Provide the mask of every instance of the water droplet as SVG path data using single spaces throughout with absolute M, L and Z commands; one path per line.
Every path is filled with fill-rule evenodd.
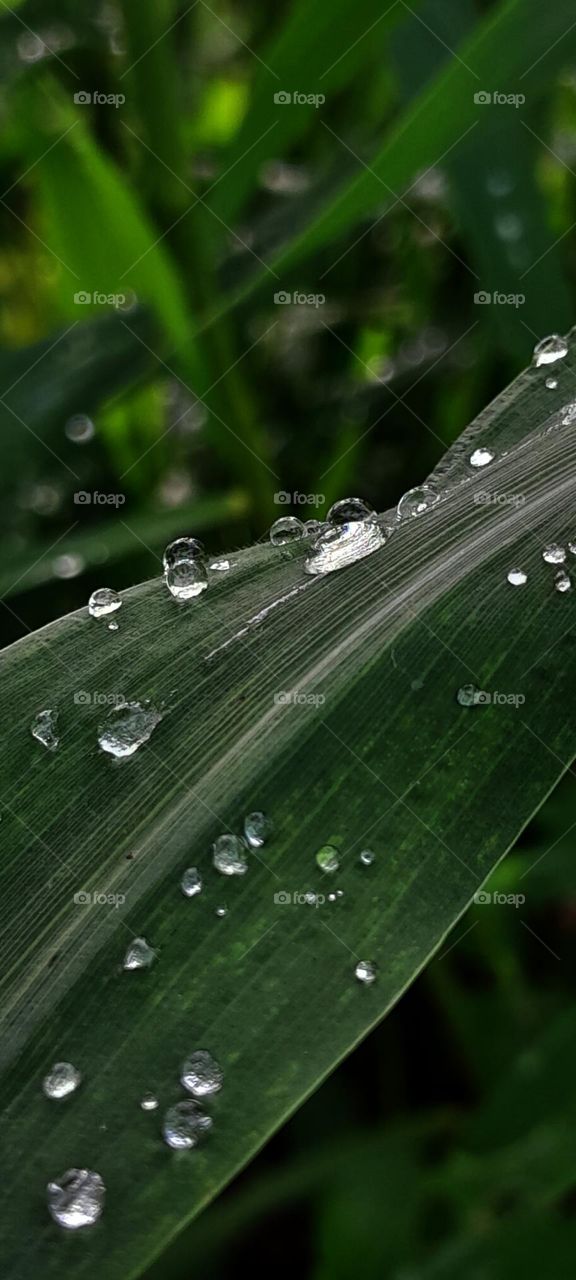
M 370 985 L 375 981 L 377 974 L 377 967 L 373 961 L 360 960 L 356 966 L 355 971 L 355 975 L 359 982 L 365 985 Z
M 558 379 L 554 377 L 550 376 L 551 377 L 546 378 L 545 385 L 547 389 L 554 390 L 558 387 Z
M 323 524 L 320 520 L 314 519 L 310 519 L 305 522 L 305 532 L 306 536 L 316 535 L 320 533 Z
M 207 1050 L 197 1050 L 183 1064 L 181 1075 L 181 1083 L 194 1097 L 198 1098 L 212 1095 L 222 1089 L 223 1079 L 223 1070 L 219 1064 Z
M 350 497 L 335 502 L 330 508 L 325 519 L 332 525 L 341 526 L 367 519 L 372 513 L 372 508 L 365 500 L 355 497 Z
M 361 521 L 355 521 L 343 526 L 328 526 L 313 544 L 305 565 L 306 572 L 314 575 L 338 571 L 372 554 L 384 546 L 394 529 L 384 526 L 378 517 L 371 517 Z
M 150 967 L 155 959 L 155 953 L 144 937 L 138 937 L 133 940 L 126 952 L 123 962 L 123 968 L 128 971 L 136 970 Z
M 43 1079 L 42 1086 L 44 1094 L 51 1099 L 62 1099 L 75 1091 L 81 1082 L 81 1073 L 70 1062 L 56 1062 Z
M 572 425 L 576 420 L 576 402 L 574 402 L 569 405 L 565 406 L 562 411 L 562 425 Z
M 114 632 L 119 630 L 119 625 L 117 621 L 113 620 L 107 623 L 107 629 L 109 631 Z
M 70 441 L 77 444 L 84 444 L 94 437 L 95 431 L 94 424 L 90 418 L 85 415 L 78 414 L 72 417 L 65 423 L 65 434 Z
M 230 570 L 230 561 L 223 559 L 216 561 L 212 562 L 209 567 L 211 571 L 222 572 L 226 572 Z
M 77 554 L 70 553 L 56 557 L 52 562 L 52 569 L 55 576 L 63 580 L 69 580 L 77 577 L 83 572 L 85 565 L 83 557 Z
M 565 593 L 571 589 L 572 583 L 568 574 L 563 569 L 556 574 L 554 584 L 557 591 L 561 593 Z
M 196 867 L 190 867 L 183 874 L 181 882 L 181 887 L 182 891 L 186 897 L 192 897 L 198 894 L 202 891 L 202 879 Z
M 247 848 L 240 838 L 232 834 L 223 834 L 213 843 L 213 864 L 220 873 L 228 876 L 245 874 L 248 868 Z
M 253 848 L 259 848 L 263 846 L 269 838 L 272 832 L 272 822 L 263 812 L 254 812 L 247 815 L 244 821 L 244 836 L 249 846 Z
M 228 913 L 228 909 L 226 905 L 221 905 L 215 909 L 215 915 L 219 918 L 224 918 Z
M 49 1211 L 54 1221 L 59 1225 L 67 1229 L 76 1229 L 96 1223 L 104 1208 L 105 1188 L 103 1180 L 99 1174 L 91 1170 L 73 1168 L 68 1170 L 57 1180 L 49 1182 L 47 1188 L 47 1202 Z
M 122 605 L 122 597 L 114 590 L 107 587 L 94 590 L 89 598 L 88 607 L 89 612 L 92 617 L 97 618 L 107 617 L 115 613 Z
M 526 584 L 527 580 L 527 575 L 525 571 L 521 569 L 516 568 L 508 571 L 507 576 L 507 581 L 514 586 L 521 586 Z
M 546 563 L 553 564 L 563 564 L 566 559 L 566 549 L 558 544 L 549 544 L 542 550 L 542 556 Z
M 369 866 L 374 862 L 375 858 L 375 854 L 371 849 L 366 849 L 361 852 L 359 856 L 359 861 L 364 865 Z
M 397 507 L 397 514 L 399 519 L 418 517 L 431 508 L 439 499 L 439 493 L 427 484 L 410 490 L 401 497 Z
M 137 702 L 118 703 L 108 714 L 98 733 L 98 742 L 102 750 L 118 758 L 130 757 L 150 738 L 153 731 L 162 718 L 162 714 L 151 706 L 145 706 Z
M 457 693 L 457 700 L 460 705 L 464 707 L 469 707 L 477 705 L 478 703 L 480 691 L 471 683 L 460 688 Z
M 490 450 L 481 447 L 472 452 L 469 460 L 470 465 L 476 468 L 481 468 L 487 465 L 493 461 L 495 455 Z
M 152 1092 L 146 1092 L 143 1096 L 140 1102 L 141 1109 L 147 1112 L 155 1110 L 158 1108 L 159 1104 L 158 1098 Z
M 60 740 L 57 731 L 58 712 L 48 709 L 39 712 L 36 717 L 31 727 L 32 736 L 46 748 L 51 751 L 55 751 L 58 747 Z
M 165 550 L 163 560 L 165 584 L 174 598 L 183 601 L 198 596 L 208 585 L 207 563 L 203 544 L 197 539 L 190 537 L 182 537 L 169 544 Z
M 576 555 L 576 542 L 568 542 L 568 550 L 569 550 L 571 554 Z
M 568 345 L 565 339 L 559 335 L 553 334 L 543 339 L 535 346 L 533 354 L 533 364 L 537 367 L 555 363 L 566 356 L 568 351 Z
M 331 874 L 336 872 L 339 868 L 340 862 L 338 850 L 332 846 L 328 845 L 321 848 L 316 855 L 316 862 L 319 868 L 325 873 Z
M 302 521 L 295 517 L 290 516 L 280 518 L 274 522 L 270 529 L 269 534 L 270 542 L 275 546 L 279 546 L 289 544 L 300 540 L 305 534 L 305 527 Z
M 205 1114 L 196 1101 L 188 1100 L 179 1103 L 169 1108 L 165 1115 L 163 1125 L 163 1137 L 168 1146 L 174 1149 L 192 1149 L 204 1137 L 212 1126 L 212 1118 Z

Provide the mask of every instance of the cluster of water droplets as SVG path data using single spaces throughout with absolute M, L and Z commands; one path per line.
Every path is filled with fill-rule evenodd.
M 203 544 L 196 538 L 185 536 L 177 539 L 167 546 L 163 558 L 164 581 L 173 598 L 181 603 L 199 596 L 208 587 L 208 573 L 207 560 Z

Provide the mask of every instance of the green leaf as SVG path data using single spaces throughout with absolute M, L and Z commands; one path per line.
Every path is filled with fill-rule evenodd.
M 544 542 L 572 537 L 576 455 L 573 430 L 557 412 L 566 391 L 548 392 L 545 367 L 530 369 L 471 426 L 435 473 L 443 498 L 428 514 L 400 526 L 381 550 L 342 572 L 318 578 L 303 573 L 304 548 L 257 546 L 237 555 L 201 598 L 179 607 L 157 579 L 126 592 L 117 634 L 79 610 L 5 651 L 0 696 L 3 860 L 0 881 L 6 1118 L 4 1176 L 10 1191 L 1 1240 L 7 1278 L 106 1275 L 114 1280 L 138 1276 L 401 996 L 459 919 L 474 894 L 574 758 L 572 630 L 576 624 L 576 593 L 559 593 L 541 551 Z M 193 1047 L 208 1048 L 224 1066 L 225 1086 L 213 1103 L 214 1131 L 202 1149 L 178 1155 L 161 1143 L 159 1113 L 142 1113 L 138 1099 L 151 1088 L 165 1107 L 180 1098 L 179 1065 Z M 59 1234 L 43 1204 L 45 1183 L 74 1165 L 99 1170 L 109 1190 L 103 1219 L 80 1240 Z M 163 720 L 134 757 L 115 764 L 97 749 L 97 729 L 110 699 L 122 695 L 163 707 Z M 272 817 L 275 833 L 238 881 L 220 876 L 211 866 L 210 843 L 224 831 L 241 831 L 244 815 L 256 808 Z M 85 1077 L 77 1095 L 60 1104 L 43 1098 L 40 1079 L 54 1060 L 72 1060 Z M 59 712 L 60 748 L 51 754 L 29 736 L 33 716 L 48 706 Z M 145 936 L 157 953 L 149 972 L 122 972 L 122 959 L 133 936 Z M 187 901 L 178 884 L 189 865 L 199 866 L 205 885 L 200 897 Z M 314 855 L 327 842 L 340 849 L 341 871 L 324 877 Z M 480 474 L 468 465 L 470 449 L 482 440 L 497 456 Z M 473 707 L 460 705 L 456 691 L 472 683 L 491 696 Z M 365 988 L 354 978 L 359 958 L 378 964 L 377 981 Z M 77 893 L 115 895 L 115 906 L 75 902 Z M 513 588 L 505 576 L 517 563 L 529 572 L 526 587 Z M 574 377 L 573 349 L 560 368 L 562 387 Z M 366 845 L 377 853 L 371 868 L 357 860 Z M 324 898 L 314 907 L 301 901 L 309 890 Z

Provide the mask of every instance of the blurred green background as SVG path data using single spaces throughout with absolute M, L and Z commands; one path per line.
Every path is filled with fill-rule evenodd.
M 564 332 L 575 319 L 576 24 L 565 0 L 473 1 L 284 0 L 276 4 L 122 0 L 79 6 L 70 0 L 0 0 L 0 228 L 0 588 L 4 646 L 84 602 L 96 586 L 124 587 L 156 573 L 164 543 L 184 531 L 200 536 L 213 557 L 264 536 L 278 514 L 317 518 L 336 497 L 358 492 L 383 511 L 425 476 L 464 427 L 529 360 L 534 343 L 550 331 Z M 487 888 L 517 900 L 476 905 L 383 1026 L 343 1064 L 253 1164 L 148 1273 L 148 1280 L 235 1276 L 239 1266 L 324 1280 L 446 1277 L 573 1276 L 576 1248 L 574 1143 L 576 1019 L 572 1000 L 576 968 L 575 794 L 571 770 Z

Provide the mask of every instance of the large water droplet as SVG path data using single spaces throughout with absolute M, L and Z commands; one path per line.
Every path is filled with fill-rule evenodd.
M 89 599 L 88 608 L 91 616 L 97 618 L 107 617 L 115 613 L 122 605 L 122 598 L 116 591 L 107 587 L 94 590 Z
M 237 875 L 243 875 L 248 869 L 247 849 L 242 840 L 233 834 L 224 834 L 217 838 L 213 845 L 213 864 L 220 873 L 228 876 Z
M 533 364 L 537 367 L 555 363 L 566 356 L 568 351 L 568 345 L 565 339 L 559 335 L 553 334 L 543 339 L 535 346 L 533 354 Z
M 346 525 L 352 522 L 361 521 L 369 517 L 372 513 L 372 509 L 366 501 L 357 497 L 351 497 L 342 499 L 334 503 L 330 508 L 325 519 L 330 523 L 339 526 Z
M 162 718 L 162 714 L 151 706 L 143 705 L 137 702 L 119 703 L 110 711 L 98 732 L 98 741 L 101 749 L 117 758 L 131 757 L 150 737 L 153 731 Z
M 39 711 L 31 726 L 31 730 L 32 736 L 46 748 L 51 751 L 55 751 L 58 747 L 59 743 L 59 737 L 57 731 L 58 712 L 50 709 Z
M 410 490 L 401 497 L 397 507 L 397 514 L 399 519 L 412 518 L 422 515 L 438 501 L 439 495 L 437 491 L 427 484 Z
M 525 571 L 521 569 L 516 568 L 508 571 L 507 576 L 507 581 L 514 586 L 521 586 L 526 584 L 527 580 L 527 575 Z
M 173 597 L 178 600 L 184 601 L 198 596 L 208 586 L 208 574 L 206 557 L 203 545 L 199 540 L 189 537 L 182 537 L 169 544 L 164 553 L 163 559 L 165 583 Z
M 58 1179 L 47 1183 L 47 1201 L 49 1212 L 56 1223 L 67 1229 L 76 1229 L 94 1224 L 102 1214 L 105 1197 L 105 1188 L 103 1180 L 99 1174 L 91 1170 L 73 1168 L 68 1170 Z
M 270 529 L 269 534 L 270 542 L 275 546 L 279 546 L 288 544 L 299 541 L 305 534 L 305 527 L 302 521 L 295 517 L 290 516 L 280 518 L 274 522 Z
M 469 460 L 470 465 L 476 468 L 481 468 L 490 464 L 493 460 L 495 455 L 489 450 L 481 447 L 472 452 Z
M 194 1097 L 198 1098 L 212 1095 L 222 1089 L 223 1079 L 223 1070 L 219 1064 L 208 1051 L 199 1050 L 192 1053 L 183 1065 L 181 1075 L 181 1083 Z
M 364 865 L 368 866 L 372 864 L 375 860 L 375 854 L 371 849 L 366 849 L 360 852 L 359 861 Z
M 146 1092 L 143 1096 L 140 1102 L 140 1106 L 142 1110 L 149 1112 L 157 1109 L 159 1105 L 158 1097 L 151 1092 Z
M 44 1078 L 42 1084 L 44 1094 L 51 1099 L 62 1099 L 75 1091 L 81 1082 L 81 1073 L 70 1062 L 57 1062 L 51 1068 Z
M 563 564 L 566 560 L 566 552 L 565 548 L 558 544 L 553 543 L 546 546 L 541 553 L 546 563 L 553 564 Z
M 181 889 L 185 896 L 192 897 L 198 894 L 202 891 L 202 879 L 196 867 L 190 867 L 183 874 L 181 882 Z
M 247 815 L 244 820 L 244 836 L 249 846 L 253 848 L 259 848 L 263 846 L 269 838 L 272 832 L 272 822 L 263 812 L 254 812 Z
M 570 577 L 563 569 L 556 574 L 554 584 L 557 591 L 561 593 L 565 593 L 570 590 L 571 590 L 572 584 Z
M 377 967 L 374 962 L 364 960 L 360 960 L 356 966 L 355 971 L 355 975 L 359 982 L 365 985 L 370 985 L 376 980 L 377 972 Z
M 134 939 L 126 951 L 123 963 L 123 969 L 130 971 L 150 967 L 155 959 L 155 953 L 144 937 L 139 937 Z
M 346 567 L 372 554 L 384 546 L 393 531 L 391 527 L 384 526 L 378 518 L 370 517 L 364 520 L 351 522 L 342 526 L 330 526 L 324 530 L 313 544 L 305 565 L 306 572 L 313 575 L 334 572 Z
M 458 703 L 464 707 L 469 707 L 478 705 L 480 692 L 473 683 L 460 687 L 456 695 Z
M 204 1113 L 198 1103 L 192 1100 L 188 1100 L 176 1104 L 167 1110 L 163 1124 L 163 1137 L 168 1146 L 174 1149 L 189 1149 L 195 1147 L 198 1143 L 208 1132 L 212 1126 L 212 1118 Z
M 321 848 L 316 855 L 316 862 L 318 866 L 324 873 L 331 874 L 335 873 L 339 869 L 340 863 L 338 850 L 332 846 L 328 845 Z

